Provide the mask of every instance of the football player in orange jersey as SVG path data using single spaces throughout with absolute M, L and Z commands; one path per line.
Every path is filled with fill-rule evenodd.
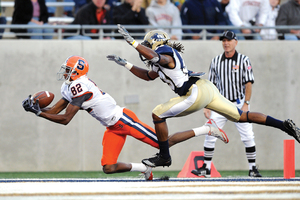
M 107 127 L 103 137 L 103 153 L 101 163 L 104 172 L 108 174 L 131 171 L 138 171 L 143 173 L 146 180 L 153 180 L 152 168 L 141 163 L 128 163 L 118 162 L 118 157 L 124 145 L 127 135 L 129 135 L 139 140 L 156 148 L 159 147 L 157 138 L 154 129 L 139 120 L 135 113 L 127 108 L 123 108 L 116 104 L 115 100 L 107 93 L 99 89 L 95 83 L 88 78 L 87 74 L 89 70 L 89 64 L 84 58 L 77 56 L 70 56 L 64 63 L 58 73 L 58 80 L 65 80 L 61 87 L 61 93 L 62 97 L 55 105 L 50 108 L 46 108 L 40 109 L 38 103 L 33 103 L 31 96 L 23 101 L 23 106 L 26 111 L 32 112 L 39 116 L 56 123 L 67 125 L 81 108 L 86 111 L 92 116 L 102 123 L 101 124 Z M 226 135 L 222 130 L 215 126 L 213 120 L 211 123 L 195 129 L 202 134 L 195 135 L 194 130 L 177 133 L 170 140 L 170 146 L 195 136 L 208 134 L 216 137 L 227 143 L 228 139 Z M 64 115 L 59 113 L 65 109 Z

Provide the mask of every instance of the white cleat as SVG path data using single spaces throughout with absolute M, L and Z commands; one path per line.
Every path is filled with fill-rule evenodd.
M 147 166 L 147 170 L 144 172 L 141 173 L 144 175 L 146 181 L 148 181 L 153 180 L 153 176 L 152 169 L 151 167 Z
M 223 130 L 218 127 L 214 121 L 215 120 L 210 119 L 209 120 L 205 125 L 209 126 L 210 127 L 210 131 L 209 131 L 208 135 L 213 136 L 221 140 L 225 143 L 228 143 L 229 141 L 229 140 L 226 134 Z

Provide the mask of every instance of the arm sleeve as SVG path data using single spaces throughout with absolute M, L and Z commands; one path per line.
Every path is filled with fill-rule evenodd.
M 153 11 L 151 7 L 148 7 L 146 10 L 146 15 L 148 18 L 150 25 L 154 26 L 158 26 L 158 25 L 155 19 L 154 10 Z
M 177 7 L 174 6 L 174 10 L 173 19 L 172 26 L 182 26 L 182 22 L 180 17 L 180 13 Z M 179 40 L 183 39 L 182 38 L 182 29 L 171 29 L 171 35 L 176 35 L 176 36 L 178 39 Z
M 229 4 L 226 7 L 226 11 L 228 14 L 229 18 L 231 22 L 234 26 L 242 26 L 243 24 L 243 22 L 239 16 L 239 11 L 240 5 L 239 0 L 230 0 Z
M 131 22 L 135 20 L 137 20 L 142 24 L 148 25 L 149 23 L 147 15 L 146 17 L 145 9 L 141 7 L 141 11 L 139 13 L 135 12 L 130 9 L 126 10 L 122 5 L 115 7 L 113 11 L 113 20 L 115 24 L 129 24 L 129 22 Z
M 254 78 L 252 66 L 249 58 L 247 57 L 246 56 L 243 62 L 244 62 L 244 70 L 243 68 L 244 72 L 243 79 L 243 84 L 247 84 L 245 83 L 250 82 L 253 84 L 254 82 Z
M 287 25 L 288 25 L 288 8 L 287 10 L 285 4 L 284 4 L 280 7 L 277 18 L 276 19 L 276 26 Z M 280 33 L 288 33 L 291 31 L 288 29 L 277 29 L 277 32 Z
M 258 17 L 258 23 L 256 24 L 261 24 L 265 25 L 268 17 L 268 14 L 271 8 L 269 1 L 270 0 L 262 0 L 262 1 Z
M 143 8 L 142 7 L 139 13 L 138 12 L 137 18 L 140 22 L 140 23 L 144 25 L 148 25 L 149 23 L 148 17 L 146 15 L 145 9 Z
M 66 98 L 62 97 L 62 99 L 68 102 L 69 102 Z
M 93 93 L 89 92 L 86 93 L 78 97 L 75 97 L 73 98 L 71 103 L 69 103 L 75 106 L 77 106 L 81 108 L 82 104 L 86 101 L 90 99 L 92 97 Z
M 32 16 L 32 11 L 31 4 L 26 3 L 26 1 L 22 0 L 16 0 L 15 2 L 13 15 L 12 24 L 26 24 L 31 20 Z M 15 31 L 18 32 L 20 31 Z
M 82 12 L 79 11 L 76 15 L 74 21 L 73 25 L 74 24 L 87 25 L 89 25 L 90 24 L 91 18 L 92 15 L 89 13 L 82 10 Z
M 47 6 L 46 5 L 45 0 L 42 0 L 40 6 L 40 21 L 43 21 L 44 23 L 48 23 L 48 19 L 49 15 L 47 10 Z
M 216 76 L 214 66 L 214 58 L 211 62 L 209 69 L 208 78 L 209 82 L 210 80 L 215 86 L 216 84 Z
M 215 7 L 217 15 L 217 25 L 227 25 L 226 19 L 223 13 L 221 5 L 218 1 L 214 2 L 216 3 Z M 218 30 L 220 29 L 216 30 L 217 33 L 221 33 L 225 30 Z
M 181 15 L 182 25 L 189 25 L 189 14 L 188 16 L 189 10 L 187 1 L 185 1 L 182 6 L 181 11 Z M 194 32 L 190 29 L 184 29 L 183 32 L 188 33 L 192 33 Z

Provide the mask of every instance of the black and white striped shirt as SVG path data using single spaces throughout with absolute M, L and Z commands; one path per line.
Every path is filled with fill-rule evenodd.
M 235 101 L 238 99 L 243 99 L 245 95 L 245 85 L 248 81 L 254 83 L 254 77 L 252 67 L 250 61 L 250 59 L 246 56 L 237 52 L 235 52 L 234 56 L 230 58 L 226 58 L 224 53 L 215 57 L 212 61 L 210 67 L 208 76 L 210 81 L 216 86 L 222 95 L 231 101 Z

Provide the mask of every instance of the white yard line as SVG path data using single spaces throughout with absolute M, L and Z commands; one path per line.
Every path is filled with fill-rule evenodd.
M 300 181 L 260 181 L 262 182 L 252 181 L 248 182 L 234 181 L 154 181 L 150 182 L 144 181 L 116 181 L 112 180 L 112 182 L 106 180 L 104 181 L 99 180 L 95 181 L 82 181 L 78 180 L 72 181 L 72 179 L 57 181 L 57 179 L 49 180 L 43 181 L 44 180 L 34 181 L 22 180 L 14 182 L 0 182 L 0 199 L 60 199 L 64 200 L 75 199 L 123 199 L 158 199 L 163 200 L 174 199 L 300 199 Z

